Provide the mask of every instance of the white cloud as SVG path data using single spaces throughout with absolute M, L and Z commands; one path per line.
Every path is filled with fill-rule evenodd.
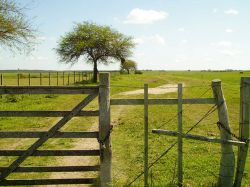
M 212 46 L 221 47 L 232 47 L 232 42 L 230 41 L 220 41 L 216 43 L 211 43 Z
M 145 56 L 145 53 L 143 52 L 139 52 L 135 54 L 136 59 L 137 58 Z
M 39 57 L 38 55 L 37 60 L 42 60 L 40 61 L 47 60 L 48 60 L 48 57 L 40 56 Z
M 223 50 L 219 51 L 220 53 L 226 56 L 232 56 L 230 57 L 243 53 L 241 51 L 233 49 L 229 50 Z
M 138 37 L 133 40 L 136 44 L 148 44 L 152 45 L 150 44 L 165 45 L 166 43 L 165 38 L 162 36 L 158 34 L 154 34 L 156 35 L 146 36 L 144 36 Z
M 124 23 L 135 24 L 150 24 L 156 21 L 163 20 L 167 18 L 168 17 L 168 13 L 163 11 L 149 10 L 145 10 L 137 8 L 133 9 L 132 9 L 127 17 L 127 18 L 124 22 Z
M 32 61 L 44 61 L 48 60 L 48 57 L 40 56 L 30 56 L 28 59 Z
M 218 11 L 217 7 L 216 9 L 215 7 L 212 11 L 213 13 L 217 13 Z
M 181 40 L 182 45 L 183 44 L 185 44 L 189 41 L 185 39 Z
M 240 12 L 234 9 L 229 9 L 223 12 L 226 14 L 231 15 L 238 15 L 239 13 Z
M 183 62 L 187 60 L 187 57 L 183 56 L 177 56 L 175 60 L 175 62 L 180 63 L 178 62 Z
M 156 34 L 152 36 L 151 35 L 150 39 L 153 43 L 161 45 L 165 45 L 166 43 L 164 38 L 158 34 Z
M 179 33 L 180 32 L 184 32 L 186 30 L 183 28 L 178 28 Z
M 44 41 L 48 38 L 44 36 L 39 36 L 38 35 L 37 40 Z
M 139 44 L 143 44 L 145 42 L 143 38 L 135 38 L 133 39 L 134 43 Z
M 229 29 L 225 29 L 225 32 L 230 33 L 234 32 L 232 31 L 234 30 L 227 28 Z

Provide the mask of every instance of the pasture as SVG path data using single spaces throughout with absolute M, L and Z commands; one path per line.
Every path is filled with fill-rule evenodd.
M 129 95 L 120 94 L 120 93 L 134 90 L 143 89 L 143 84 L 146 83 L 152 88 L 167 84 L 172 84 L 183 83 L 184 87 L 183 94 L 184 98 L 212 97 L 211 81 L 217 78 L 222 80 L 222 85 L 228 108 L 231 128 L 234 133 L 238 134 L 239 120 L 240 77 L 244 76 L 249 77 L 250 72 L 212 72 L 187 71 L 183 72 L 175 71 L 146 71 L 140 75 L 131 74 L 129 75 L 120 75 L 116 73 L 111 74 L 111 98 L 143 98 L 143 94 Z M 113 160 L 112 164 L 113 180 L 114 186 L 124 186 L 128 184 L 138 175 L 143 171 L 143 106 L 112 106 L 111 111 L 111 119 L 113 127 L 112 140 Z M 183 140 L 184 170 L 184 186 L 211 186 L 216 183 L 219 171 L 220 151 L 220 145 L 189 140 Z M 149 106 L 149 163 L 151 163 L 168 148 L 171 144 L 175 142 L 177 138 L 152 134 L 151 130 L 157 128 L 172 130 L 177 130 L 177 106 L 173 105 L 169 106 Z M 8 95 L 1 97 L 1 101 L 0 110 L 32 110 L 36 109 L 45 110 L 60 110 L 58 109 L 70 110 L 83 97 L 80 95 L 42 95 L 34 96 Z M 150 170 L 150 174 L 149 181 L 151 186 L 176 186 L 176 181 L 177 147 L 175 147 L 165 156 L 156 163 Z M 36 131 L 46 130 L 59 118 L 12 118 L 0 117 L 0 130 L 5 131 L 17 130 Z M 212 105 L 185 105 L 183 115 L 183 126 L 185 132 L 191 127 L 210 109 Z M 192 134 L 202 135 L 212 137 L 219 137 L 219 130 L 216 124 L 218 120 L 216 111 L 192 130 Z M 92 130 L 97 129 L 98 118 L 89 117 L 87 118 L 76 118 L 71 122 L 65 126 L 64 130 L 71 131 L 76 130 Z M 69 149 L 73 149 L 77 146 L 89 146 L 85 143 L 76 139 L 69 141 L 62 139 L 54 139 L 44 145 L 43 149 L 48 149 L 65 147 Z M 29 166 L 34 165 L 41 166 L 39 165 L 64 164 L 69 165 L 70 160 L 62 160 L 51 157 L 32 157 L 23 164 Z M 9 139 L 0 139 L 0 149 L 25 149 L 34 140 L 30 139 L 15 140 Z M 250 157 L 248 156 L 243 182 L 243 186 L 249 186 L 250 182 Z M 163 94 L 149 94 L 149 98 L 177 98 L 177 92 L 171 92 Z M 2 157 L 0 161 L 0 166 L 7 166 L 15 158 L 9 157 Z M 86 158 L 82 160 L 79 157 L 73 164 L 84 162 L 95 163 L 95 159 Z M 143 186 L 142 176 L 131 185 L 134 186 Z M 97 105 L 96 101 L 87 108 L 95 109 Z M 47 172 L 38 178 L 45 177 L 55 177 L 55 175 L 49 176 Z M 17 178 L 21 175 L 17 173 L 10 176 L 10 178 Z M 34 178 L 39 177 L 34 173 L 28 175 Z M 9 77 L 16 77 L 16 74 L 10 72 Z M 63 172 L 63 176 L 72 175 Z M 233 147 L 236 154 L 237 152 L 237 147 Z M 80 173 L 73 176 L 83 176 Z M 79 80 L 78 85 L 82 83 Z

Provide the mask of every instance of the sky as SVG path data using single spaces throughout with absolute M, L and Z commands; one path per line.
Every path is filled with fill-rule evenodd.
M 136 46 L 130 59 L 135 60 L 138 64 L 138 69 L 167 70 L 222 70 L 227 69 L 246 70 L 250 69 L 250 0 L 104 0 L 15 0 L 22 6 L 29 6 L 25 12 L 28 19 L 32 20 L 32 24 L 37 28 L 37 44 L 34 51 L 30 54 L 20 54 L 11 52 L 3 46 L 0 46 L 0 69 L 31 69 L 54 70 L 91 70 L 93 65 L 80 61 L 74 65 L 61 63 L 55 51 L 59 40 L 66 33 L 72 31 L 74 24 L 86 21 L 90 21 L 102 25 L 107 25 L 124 34 L 133 37 Z M 107 66 L 99 65 L 99 70 L 118 70 L 120 65 L 119 62 Z

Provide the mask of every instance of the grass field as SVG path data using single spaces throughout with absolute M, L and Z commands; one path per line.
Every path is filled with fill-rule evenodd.
M 184 90 L 184 98 L 208 97 L 212 97 L 211 81 L 216 78 L 221 79 L 224 93 L 227 103 L 232 131 L 238 134 L 239 120 L 239 104 L 240 76 L 250 76 L 250 72 L 245 72 L 242 74 L 238 72 L 181 72 L 149 71 L 139 75 L 125 75 L 111 74 L 111 98 L 143 98 L 143 94 L 127 96 L 119 95 L 119 93 L 131 90 L 142 88 L 144 83 L 148 83 L 150 88 L 166 84 L 172 84 L 183 83 L 185 87 Z M 114 127 L 112 135 L 113 153 L 113 178 L 114 186 L 123 186 L 129 183 L 139 174 L 143 171 L 143 106 L 112 106 L 111 110 L 112 116 L 112 124 Z M 184 186 L 211 186 L 216 183 L 219 171 L 220 151 L 220 145 L 188 140 L 184 140 Z M 177 130 L 177 117 L 169 123 L 166 122 L 177 114 L 177 106 L 149 106 L 149 163 L 151 163 L 174 142 L 177 138 L 156 135 L 151 133 L 152 129 L 161 127 L 162 129 Z M 3 96 L 0 100 L 1 101 L 0 110 L 15 110 L 19 109 L 28 110 L 36 109 L 47 110 L 71 109 L 83 96 L 46 95 L 30 96 L 26 96 Z M 175 186 L 176 182 L 176 167 L 177 149 L 175 147 L 164 157 L 151 168 L 149 181 L 151 186 Z M 59 119 L 51 118 L 20 118 L 0 118 L 0 130 L 46 130 Z M 213 105 L 184 105 L 183 122 L 184 132 L 194 125 Z M 218 121 L 216 112 L 207 118 L 192 131 L 192 134 L 197 134 L 212 137 L 219 137 L 219 130 L 215 123 Z M 92 118 L 77 118 L 63 129 L 65 130 L 83 130 L 92 129 L 97 127 L 97 119 Z M 1 139 L 0 148 L 3 149 L 9 146 L 9 149 L 23 149 L 34 140 L 13 140 Z M 32 165 L 39 165 L 60 164 L 60 159 L 46 157 L 42 157 L 37 159 L 32 158 L 23 164 Z M 42 148 L 49 148 L 47 149 L 67 147 L 72 148 L 72 144 L 79 140 L 66 141 L 60 138 L 59 140 L 53 140 Z M 250 186 L 250 158 L 248 155 L 247 166 L 244 175 L 243 186 Z M 177 96 L 177 92 L 160 95 L 149 95 L 150 98 L 172 98 Z M 8 165 L 13 159 L 4 157 L 0 161 L 2 166 Z M 143 186 L 143 181 L 141 176 L 132 186 Z M 97 105 L 96 101 L 89 107 L 94 109 Z M 19 178 L 19 174 L 14 174 L 9 177 Z M 96 127 L 89 126 L 91 121 Z M 31 177 L 37 177 L 37 175 L 31 173 Z M 49 177 L 49 174 L 43 174 L 43 177 Z M 235 147 L 235 153 L 237 153 L 237 148 Z

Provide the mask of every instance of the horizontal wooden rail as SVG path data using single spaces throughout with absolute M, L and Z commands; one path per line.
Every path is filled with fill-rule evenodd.
M 111 99 L 111 105 L 144 105 L 144 99 Z M 181 104 L 215 104 L 215 102 L 214 98 L 197 98 L 193 99 L 185 99 L 181 100 L 184 102 Z M 178 99 L 148 99 L 149 105 L 171 105 L 178 104 Z
M 37 150 L 30 156 L 98 156 L 100 155 L 100 151 L 98 150 Z M 23 155 L 26 151 L 27 150 L 0 150 L 0 156 L 19 156 Z
M 66 115 L 70 114 L 71 111 L 0 111 L 0 117 L 62 117 Z M 74 116 L 99 116 L 99 111 L 81 111 Z
M 0 185 L 3 186 L 11 186 L 28 185 L 51 185 L 68 184 L 92 184 L 96 182 L 96 179 L 92 178 L 76 178 L 74 179 L 46 179 L 28 180 L 4 180 L 0 182 Z
M 72 86 L 0 86 L 0 94 L 88 94 L 97 93 L 99 89 L 99 87 L 97 86 L 84 86 L 80 87 Z
M 198 135 L 186 134 L 182 134 L 178 132 L 174 131 L 163 130 L 159 129 L 153 129 L 152 132 L 156 134 L 166 135 L 170 136 L 174 136 L 176 137 L 180 135 L 181 135 L 182 138 L 197 140 L 202 141 L 210 142 L 214 143 L 218 143 L 229 144 L 239 146 L 247 144 L 245 142 L 230 140 L 226 140 L 214 138 L 210 138 Z
M 0 138 L 39 138 L 45 135 L 48 132 L 23 132 L 17 131 L 19 132 L 13 131 L 14 132 L 8 131 L 6 132 L 0 132 Z M 98 138 L 99 136 L 99 132 L 95 131 L 96 132 L 62 132 L 58 131 L 52 138 Z
M 13 171 L 14 172 L 47 172 L 82 172 L 95 171 L 99 171 L 100 167 L 101 166 L 98 165 L 94 166 L 58 166 L 54 167 L 50 166 L 51 167 L 46 166 L 46 167 L 41 166 L 37 167 L 20 167 Z M 7 168 L 8 167 L 0 167 L 0 172 Z

